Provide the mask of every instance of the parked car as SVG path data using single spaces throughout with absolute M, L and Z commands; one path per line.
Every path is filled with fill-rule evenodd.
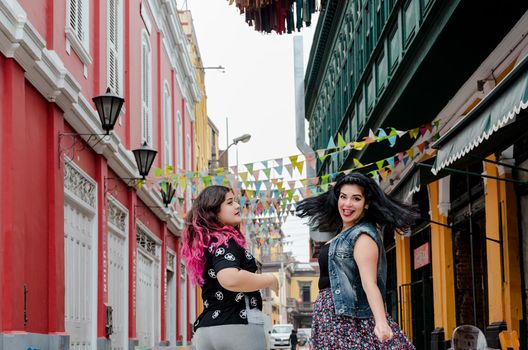
M 293 324 L 277 324 L 273 326 L 271 333 L 269 337 L 270 342 L 270 346 L 272 350 L 277 349 L 290 349 L 290 343 L 289 339 L 291 332 L 293 329 Z

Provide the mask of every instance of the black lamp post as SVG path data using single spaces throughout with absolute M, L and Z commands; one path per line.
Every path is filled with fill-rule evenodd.
M 92 99 L 95 105 L 101 122 L 102 128 L 106 133 L 107 136 L 113 129 L 118 118 L 122 107 L 124 103 L 124 99 L 116 95 L 111 92 L 109 87 L 104 95 L 97 96 Z
M 156 155 L 157 151 L 149 147 L 149 145 L 145 141 L 141 147 L 132 151 L 134 154 L 139 173 L 143 180 L 145 180 L 145 178 L 148 174 L 151 168 Z

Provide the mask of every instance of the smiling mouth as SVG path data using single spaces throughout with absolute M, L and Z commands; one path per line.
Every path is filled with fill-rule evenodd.
M 355 212 L 347 210 L 343 210 L 342 212 L 343 216 L 348 217 L 353 216 L 351 215 Z

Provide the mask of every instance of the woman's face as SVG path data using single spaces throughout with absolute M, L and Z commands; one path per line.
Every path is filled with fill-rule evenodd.
M 363 188 L 354 184 L 346 184 L 341 187 L 338 202 L 338 208 L 343 224 L 343 230 L 351 227 L 361 220 L 364 215 L 366 202 L 363 191 Z
M 224 202 L 222 203 L 219 211 L 218 216 L 219 221 L 225 225 L 227 225 L 235 227 L 241 223 L 240 208 L 239 203 L 235 199 L 232 191 L 226 193 Z

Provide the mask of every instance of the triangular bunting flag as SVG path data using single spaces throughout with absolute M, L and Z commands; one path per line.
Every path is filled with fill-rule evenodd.
M 338 132 L 337 142 L 337 146 L 340 148 L 342 148 L 346 146 L 346 143 L 341 134 Z
M 394 169 L 395 165 L 394 157 L 390 157 L 386 159 L 389 166 L 391 170 Z
M 419 128 L 417 128 L 409 130 L 409 134 L 411 138 L 416 139 L 418 136 L 419 132 Z
M 387 136 L 387 135 L 384 129 L 380 128 L 378 130 L 377 140 L 381 140 L 386 138 Z
M 263 170 L 263 171 L 266 177 L 269 179 L 271 175 L 271 168 L 266 168 L 264 169 Z
M 304 166 L 305 161 L 299 161 L 297 164 L 296 170 L 297 169 L 300 175 L 301 174 L 302 174 Z
M 390 142 L 390 147 L 393 147 L 395 144 L 397 140 L 397 136 L 391 136 L 388 138 L 389 144 Z
M 292 177 L 293 168 L 292 164 L 287 164 L 284 166 L 288 172 L 289 176 Z
M 252 163 L 247 163 L 249 164 L 244 164 L 244 165 L 250 174 L 251 173 L 253 172 L 253 168 L 254 164 Z
M 296 167 L 297 163 L 298 155 L 294 155 L 289 157 L 291 163 L 293 167 Z
M 352 145 L 352 148 L 356 150 L 361 150 L 365 147 L 366 143 L 362 141 L 359 142 L 355 141 L 354 141 Z
M 335 143 L 334 142 L 333 137 L 330 137 L 329 140 L 327 147 L 327 149 L 335 149 L 336 147 Z

